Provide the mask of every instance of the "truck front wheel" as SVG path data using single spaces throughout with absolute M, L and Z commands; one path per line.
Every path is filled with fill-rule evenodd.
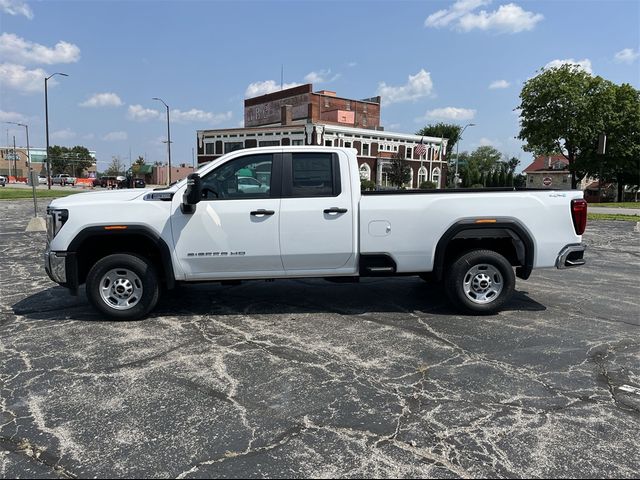
M 113 254 L 100 259 L 89 271 L 86 281 L 86 290 L 88 299 L 97 310 L 114 319 L 123 320 L 131 320 L 141 318 L 154 308 L 159 298 L 159 288 L 156 270 L 152 264 L 145 258 L 130 254 Z
M 492 250 L 474 250 L 459 256 L 450 266 L 445 277 L 446 292 L 452 302 L 467 312 L 475 314 L 489 314 L 496 313 L 512 296 L 515 284 L 515 276 L 512 266 L 505 257 Z

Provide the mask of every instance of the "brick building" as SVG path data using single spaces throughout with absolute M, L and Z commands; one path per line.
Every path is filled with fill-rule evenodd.
M 29 160 L 26 147 L 11 147 L 0 147 L 0 175 L 21 178 L 27 178 L 29 169 Z M 46 175 L 47 171 L 46 158 L 46 148 L 40 147 L 30 147 L 29 154 L 34 174 L 39 175 Z M 96 165 L 94 162 L 89 168 L 84 171 L 84 176 L 91 177 L 96 175 Z M 91 156 L 95 161 L 95 151 L 89 151 Z
M 308 84 L 244 100 L 244 128 L 197 130 L 198 164 L 213 160 L 226 153 L 240 149 L 267 146 L 310 145 L 347 147 L 357 149 L 361 177 L 382 186 L 390 186 L 385 168 L 394 156 L 399 155 L 411 164 L 411 181 L 405 186 L 417 189 L 423 181 L 432 181 L 441 189 L 446 183 L 446 162 L 442 152 L 446 151 L 447 139 L 428 137 L 384 131 L 380 124 L 380 97 L 357 100 L 338 97 L 335 92 L 324 90 L 313 93 L 312 84 Z M 421 142 L 425 144 L 426 154 L 417 159 L 413 149 Z

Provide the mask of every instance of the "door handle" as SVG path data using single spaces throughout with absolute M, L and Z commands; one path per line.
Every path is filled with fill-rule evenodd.
M 259 210 L 252 211 L 251 210 L 250 215 L 255 216 L 267 216 L 272 215 L 276 212 L 272 210 L 259 209 Z
M 333 208 L 325 209 L 324 208 L 324 213 L 327 214 L 338 214 L 347 213 L 348 210 L 344 208 L 332 207 Z

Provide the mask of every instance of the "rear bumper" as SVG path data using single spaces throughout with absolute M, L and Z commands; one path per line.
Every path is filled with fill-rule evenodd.
M 571 268 L 584 265 L 585 264 L 584 255 L 586 248 L 586 244 L 571 244 L 565 246 L 559 253 L 556 260 L 555 268 L 562 269 Z

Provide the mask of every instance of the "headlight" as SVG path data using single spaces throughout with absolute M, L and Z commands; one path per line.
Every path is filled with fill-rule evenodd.
M 49 207 L 47 209 L 46 223 L 47 227 L 47 236 L 49 240 L 52 240 L 57 234 L 68 219 L 69 215 L 68 210 L 64 209 L 57 209 Z

